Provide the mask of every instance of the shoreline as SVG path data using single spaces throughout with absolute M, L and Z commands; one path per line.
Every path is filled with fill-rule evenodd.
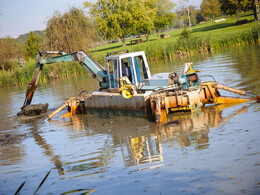
M 153 43 L 153 41 L 147 42 L 139 45 L 127 46 L 130 48 L 124 47 L 124 49 L 128 49 L 132 52 L 137 51 L 145 51 L 148 61 L 155 61 L 165 59 L 174 59 L 179 57 L 197 55 L 202 55 L 206 53 L 210 53 L 228 48 L 237 47 L 243 47 L 247 45 L 260 45 L 260 26 L 254 26 L 250 29 L 243 30 L 233 33 L 225 33 L 222 37 L 216 38 L 210 38 L 212 37 L 210 33 L 205 37 L 194 36 L 192 35 L 186 39 L 181 37 L 169 39 L 168 38 L 169 42 L 163 43 L 159 41 Z M 64 78 L 81 75 L 85 72 L 85 69 L 74 62 L 70 62 L 66 63 L 60 64 L 45 65 L 40 78 L 40 83 L 46 81 L 57 79 Z M 10 71 L 0 72 L 0 88 L 3 88 L 15 86 L 23 86 L 28 84 L 31 79 L 35 64 L 35 60 L 29 62 L 26 66 L 19 68 L 14 69 Z M 104 64 L 105 54 L 107 52 L 111 52 L 111 50 L 104 51 L 99 51 L 90 54 L 99 64 Z M 122 49 L 120 47 L 116 49 L 118 50 Z M 153 47 L 150 45 L 153 44 Z

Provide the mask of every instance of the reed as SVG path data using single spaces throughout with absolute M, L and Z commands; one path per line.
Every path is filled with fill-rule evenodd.
M 44 65 L 43 69 L 41 74 L 39 83 L 45 82 L 54 79 L 60 78 L 69 77 L 72 75 L 76 76 L 81 74 L 86 73 L 86 70 L 76 62 L 70 62 L 68 63 L 62 63 L 48 64 Z M 35 65 L 35 61 L 30 61 L 23 67 L 18 68 L 10 71 L 0 72 L 0 87 L 6 87 L 18 85 L 21 86 L 31 81 Z
M 215 49 L 231 47 L 232 46 L 239 46 L 247 44 L 259 44 L 260 38 L 260 26 L 256 26 L 249 30 L 242 30 L 238 32 L 221 35 L 216 38 L 212 39 L 212 45 Z
M 205 33 L 201 34 L 197 33 L 191 33 L 190 36 L 181 36 L 181 30 L 178 37 L 172 38 L 167 39 L 153 40 L 136 45 L 129 45 L 125 47 L 112 47 L 107 50 L 103 48 L 102 51 L 98 51 L 91 54 L 99 63 L 104 64 L 105 62 L 105 57 L 106 53 L 119 50 L 126 49 L 130 51 L 145 51 L 146 55 L 149 60 L 154 60 L 166 58 L 173 58 L 177 56 L 184 55 L 189 55 L 207 52 L 209 52 L 220 49 L 225 48 L 236 46 L 242 46 L 246 44 L 260 44 L 260 26 L 254 26 L 251 28 L 242 28 L 242 30 L 237 30 L 234 32 L 230 30 L 224 33 L 218 32 L 219 33 L 213 32 Z
M 235 46 L 241 46 L 247 44 L 260 44 L 260 26 L 256 26 L 249 30 L 242 30 L 238 32 L 232 33 L 226 33 L 223 35 L 217 36 L 213 36 L 209 34 L 206 36 L 191 36 L 186 38 L 180 37 L 174 41 L 170 41 L 164 45 L 154 44 L 154 46 L 149 48 L 147 54 L 148 59 L 159 59 L 167 57 L 168 58 L 172 58 L 177 55 L 189 55 L 212 51 L 216 49 L 220 49 Z M 150 51 L 155 52 L 152 56 Z
M 22 67 L 21 67 L 7 71 L 1 71 L 0 74 L 0 87 L 5 87 L 17 85 L 23 85 L 24 83 L 28 83 L 30 79 L 31 76 L 32 78 L 32 74 L 35 62 L 29 62 L 26 66 Z

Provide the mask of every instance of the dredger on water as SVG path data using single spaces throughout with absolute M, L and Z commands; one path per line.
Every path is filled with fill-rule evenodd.
M 86 113 L 98 113 L 102 115 L 106 115 L 142 117 L 151 117 L 158 125 L 167 123 L 167 116 L 169 112 L 191 111 L 192 112 L 198 110 L 207 104 L 241 103 L 254 100 L 260 102 L 260 97 L 245 92 L 245 91 L 228 87 L 220 84 L 215 81 L 200 82 L 197 70 L 192 70 L 192 63 L 186 63 L 181 74 L 173 73 L 160 73 L 151 75 L 144 51 L 136 52 L 128 52 L 127 50 L 107 54 L 106 59 L 106 69 L 99 64 L 83 51 L 80 51 L 67 54 L 55 51 L 39 52 L 37 56 L 37 61 L 33 75 L 32 80 L 29 84 L 27 89 L 26 96 L 22 110 L 31 103 L 35 90 L 36 90 L 40 75 L 43 68 L 44 64 L 48 64 L 62 62 L 78 61 L 99 83 L 100 89 L 96 91 L 86 93 L 75 98 L 71 98 L 67 101 L 58 109 L 47 117 L 50 119 L 61 110 L 67 107 L 67 115 Z M 220 94 L 219 89 L 225 90 L 242 95 L 250 96 L 251 98 L 224 97 Z

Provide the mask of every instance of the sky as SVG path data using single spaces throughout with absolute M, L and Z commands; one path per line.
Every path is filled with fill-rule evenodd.
M 73 7 L 75 7 L 83 9 L 83 3 L 87 0 L 0 0 L 0 38 L 11 37 L 16 39 L 19 35 L 29 33 L 30 31 L 41 30 L 46 29 L 46 25 L 48 20 L 52 17 L 54 12 L 57 11 L 63 13 Z M 202 0 L 189 0 L 189 4 L 199 7 Z M 182 0 L 173 0 L 177 5 Z M 93 2 L 94 0 L 88 0 Z

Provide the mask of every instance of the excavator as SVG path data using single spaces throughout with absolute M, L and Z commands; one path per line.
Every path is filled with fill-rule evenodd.
M 59 108 L 49 115 L 47 119 L 50 119 L 63 109 L 67 107 L 67 116 L 80 113 L 98 113 L 101 115 L 114 115 L 118 116 L 125 115 L 137 117 L 152 117 L 156 124 L 160 125 L 165 124 L 167 116 L 170 112 L 179 112 L 188 111 L 193 112 L 200 109 L 207 104 L 241 103 L 254 100 L 260 103 L 260 97 L 246 92 L 243 90 L 231 88 L 223 85 L 214 80 L 212 81 L 201 82 L 199 78 L 198 71 L 192 69 L 192 63 L 185 63 L 182 73 L 178 76 L 178 73 L 160 73 L 151 75 L 150 71 L 144 51 L 135 52 L 123 51 L 108 53 L 106 57 L 106 69 L 83 51 L 79 51 L 67 54 L 63 52 L 56 51 L 38 52 L 35 69 L 32 78 L 31 82 L 29 82 L 24 103 L 21 109 L 23 110 L 26 106 L 31 104 L 33 96 L 38 84 L 41 72 L 45 64 L 59 63 L 77 61 L 88 71 L 90 75 L 98 81 L 100 88 L 96 91 L 90 92 L 84 97 L 71 98 L 67 101 Z M 227 97 L 221 96 L 219 89 L 228 91 L 242 95 L 250 96 L 252 98 L 232 97 Z M 125 68 L 125 64 L 129 64 L 130 77 L 125 76 L 124 72 Z
M 22 109 L 26 106 L 31 104 L 32 99 L 35 91 L 37 87 L 39 80 L 44 64 L 61 63 L 67 62 L 78 61 L 91 75 L 94 78 L 99 82 L 101 89 L 103 88 L 107 88 L 108 86 L 107 73 L 103 67 L 92 59 L 89 55 L 82 51 L 75 52 L 73 53 L 67 54 L 63 52 L 55 51 L 48 51 L 46 52 L 38 52 L 37 56 L 36 57 L 36 65 L 33 74 L 31 82 L 29 82 L 24 103 Z M 50 57 L 50 55 L 55 55 L 55 57 Z M 98 75 L 102 80 L 103 81 L 99 80 Z

